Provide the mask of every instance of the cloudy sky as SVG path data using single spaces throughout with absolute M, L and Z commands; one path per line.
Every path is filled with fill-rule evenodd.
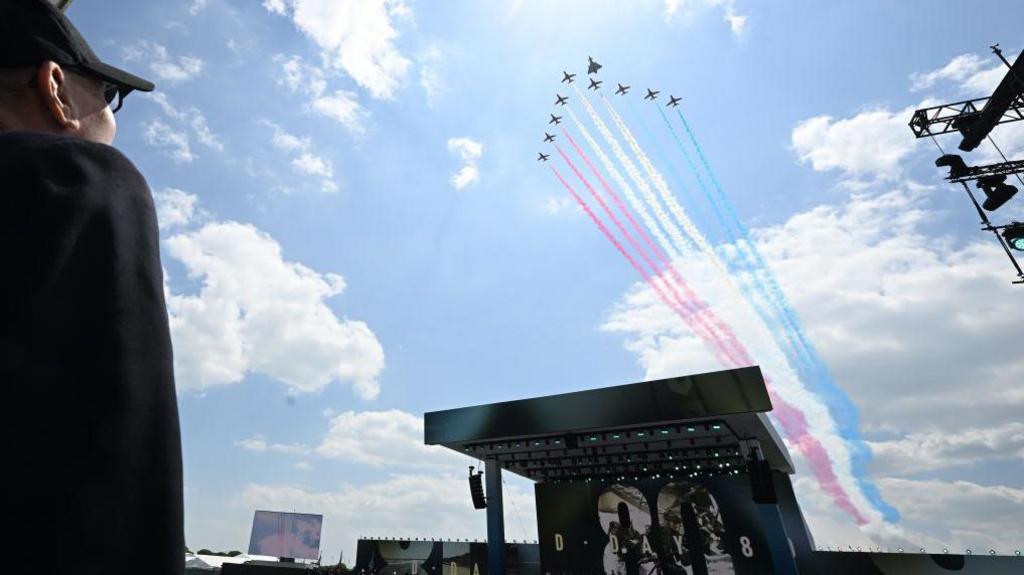
M 1003 74 L 987 47 L 997 41 L 1016 56 L 1024 7 L 1006 2 L 752 2 L 741 0 L 447 2 L 387 0 L 184 0 L 145 2 L 78 0 L 69 12 L 102 57 L 155 80 L 158 92 L 132 95 L 119 115 L 118 144 L 145 174 L 158 202 L 184 441 L 187 543 L 191 548 L 245 549 L 254 508 L 324 513 L 324 560 L 352 559 L 358 535 L 484 537 L 484 517 L 470 508 L 463 459 L 422 446 L 422 412 L 719 369 L 720 365 L 659 303 L 535 158 L 562 69 L 583 73 L 588 54 L 603 62 L 602 79 L 678 94 L 711 162 L 841 388 L 860 410 L 861 431 L 875 456 L 869 469 L 884 498 L 900 512 L 900 523 L 859 529 L 817 489 L 800 457 L 795 483 L 818 544 L 915 542 L 930 548 L 1024 549 L 1024 367 L 1021 287 L 1010 287 L 1010 267 L 956 190 L 941 182 L 933 142 L 915 141 L 905 124 L 918 105 L 985 95 Z M 506 531 L 510 540 L 536 537 L 531 485 L 508 477 Z M 994 134 L 1008 155 L 1024 154 L 1024 130 L 1007 127 Z M 998 216 L 1024 218 L 1024 201 L 1014 200 Z M 715 292 L 714 278 L 693 275 L 697 289 Z M 970 159 L 978 162 L 996 157 L 986 142 Z

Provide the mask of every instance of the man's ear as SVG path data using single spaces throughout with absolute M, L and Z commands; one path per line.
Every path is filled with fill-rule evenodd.
M 46 109 L 57 124 L 64 130 L 71 131 L 76 130 L 81 126 L 71 99 L 67 75 L 60 65 L 51 61 L 46 61 L 37 69 L 37 89 Z

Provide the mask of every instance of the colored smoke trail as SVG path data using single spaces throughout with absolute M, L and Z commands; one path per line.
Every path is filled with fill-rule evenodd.
M 737 215 L 734 207 L 722 189 L 694 133 L 681 110 L 676 107 L 676 112 L 711 182 L 721 204 L 725 209 L 737 231 L 741 241 L 735 242 L 738 250 L 746 252 L 747 257 L 760 272 L 760 279 L 765 282 L 775 303 L 798 339 L 815 375 L 812 390 L 825 399 L 825 403 L 837 425 L 840 436 L 849 443 L 854 478 L 867 499 L 881 512 L 887 521 L 899 521 L 899 512 L 883 498 L 877 487 L 871 479 L 867 468 L 872 454 L 859 433 L 859 412 L 847 395 L 838 387 L 816 348 L 806 335 L 795 309 L 788 300 L 762 254 L 750 237 L 749 231 Z
M 717 199 L 712 194 L 673 125 L 661 107 L 655 105 L 703 194 L 712 208 L 720 227 L 725 234 L 728 242 L 735 246 L 737 253 L 751 272 L 750 280 L 755 288 L 760 288 L 758 272 L 772 273 L 767 268 L 763 259 L 759 262 L 751 258 L 748 250 L 752 243 L 747 235 L 742 240 L 738 238 L 722 213 L 723 209 L 729 211 L 733 225 L 742 226 L 734 208 L 721 191 Z M 813 385 L 814 368 L 804 349 L 803 342 L 798 342 L 793 334 L 798 324 L 794 325 L 784 306 L 771 290 L 758 289 L 763 295 L 768 304 L 773 306 L 779 317 L 772 313 L 773 319 L 783 329 L 771 331 L 773 338 L 785 337 L 786 342 L 777 342 L 797 368 L 804 370 L 805 379 Z M 693 133 L 688 129 L 691 141 L 697 147 Z M 703 163 L 706 170 L 711 170 L 705 158 Z
M 604 100 L 614 123 L 625 141 L 641 164 L 665 201 L 695 242 L 707 256 L 724 279 L 735 288 L 749 296 L 749 291 L 745 292 L 725 266 L 711 246 L 674 200 L 664 180 L 654 167 L 610 101 Z M 827 452 L 821 444 L 808 430 L 805 419 L 800 420 L 805 425 L 793 425 L 791 420 L 787 433 L 794 433 L 793 440 L 800 440 L 794 444 L 807 458 L 811 471 L 823 489 L 831 496 L 838 506 L 849 512 L 859 524 L 867 523 L 864 516 L 851 501 L 849 493 L 840 483 Z M 854 484 L 860 484 L 854 475 Z M 794 408 L 794 413 L 800 412 Z
M 689 301 L 695 302 L 693 312 L 699 315 L 698 321 L 706 325 L 711 333 L 718 332 L 724 335 L 727 341 L 736 341 L 730 327 L 711 311 L 710 307 L 700 299 L 679 273 L 666 252 L 669 248 L 668 241 L 651 217 L 644 205 L 635 195 L 631 188 L 573 111 L 569 108 L 569 113 L 581 134 L 598 157 L 602 164 L 625 192 L 630 203 L 641 216 L 647 226 L 657 237 L 663 249 L 653 243 L 648 235 L 635 219 L 630 211 L 581 149 L 565 128 L 562 132 L 607 192 L 612 197 L 620 211 L 624 213 L 638 233 L 644 238 L 658 262 L 670 275 Z M 738 349 L 729 354 L 734 357 Z M 716 339 L 720 336 L 714 335 Z
M 652 209 L 658 221 L 673 240 L 675 256 L 677 257 L 692 251 L 694 244 L 683 237 L 680 231 L 665 212 L 648 184 L 600 116 L 586 97 L 579 89 L 574 87 L 581 100 L 588 115 L 612 150 L 616 157 L 626 170 L 631 179 L 640 191 L 647 203 Z
M 600 218 L 590 208 L 563 177 L 554 166 L 549 164 L 550 169 L 565 188 L 606 238 L 632 266 L 641 276 L 647 284 L 651 286 L 661 300 L 668 308 L 673 310 L 693 328 L 693 324 L 688 320 L 686 314 L 676 307 L 672 303 L 660 288 L 650 277 L 643 268 L 615 237 Z M 693 330 L 697 335 L 714 349 L 723 347 L 713 337 L 699 329 Z M 563 157 L 568 161 L 564 153 L 559 149 Z
M 700 317 L 693 314 L 694 309 L 689 302 L 684 302 L 670 282 L 664 282 L 672 293 L 674 305 L 670 302 L 654 278 L 648 275 L 644 269 L 637 268 L 646 283 L 655 289 L 664 302 L 684 320 L 711 348 L 715 353 L 719 361 L 729 362 L 734 360 L 728 348 L 715 336 L 710 328 L 702 322 Z M 585 177 L 579 170 L 559 145 L 555 144 L 555 148 L 569 167 L 588 190 L 630 245 L 653 270 L 657 275 L 657 268 L 632 236 L 625 228 Z M 577 151 L 582 155 L 582 151 L 576 146 Z M 583 155 L 589 166 L 589 160 Z M 631 263 L 636 262 L 631 258 Z
M 735 270 L 744 296 L 768 329 L 768 333 L 787 360 L 808 381 L 812 379 L 809 367 L 799 348 L 799 343 L 795 341 L 792 332 L 786 327 L 786 322 L 778 317 L 771 308 L 775 302 L 771 298 L 759 285 L 756 275 L 756 270 L 752 268 L 750 274 L 744 274 L 742 267 L 728 266 Z M 719 206 L 705 185 L 703 179 L 675 129 L 669 121 L 661 107 L 654 104 L 671 133 L 678 148 L 682 153 L 691 172 L 697 180 L 700 188 L 713 211 L 720 226 L 726 235 L 726 240 L 737 247 L 737 253 L 742 256 L 746 255 L 731 231 L 722 214 Z M 681 179 L 673 170 L 672 174 L 681 187 L 683 185 Z M 671 168 L 671 163 L 665 160 L 666 164 Z M 631 104 L 631 110 L 637 115 Z M 779 329 L 772 329 L 775 325 Z

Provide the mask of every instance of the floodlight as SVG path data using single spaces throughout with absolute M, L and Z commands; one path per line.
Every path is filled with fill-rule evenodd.
M 994 211 L 1004 204 L 1018 192 L 1017 188 L 1004 182 L 1007 176 L 1003 174 L 995 175 L 978 178 L 976 183 L 977 187 L 983 191 L 987 197 L 983 205 L 984 209 L 988 211 Z
M 1002 230 L 1002 235 L 1012 249 L 1020 251 L 1024 251 L 1024 223 L 1020 222 L 1015 222 L 1008 225 Z

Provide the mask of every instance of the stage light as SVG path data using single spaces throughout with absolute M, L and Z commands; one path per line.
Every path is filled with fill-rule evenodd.
M 1005 183 L 1007 175 L 993 175 L 979 178 L 976 181 L 977 187 L 983 191 L 987 197 L 983 204 L 983 208 L 988 211 L 994 211 L 1004 204 L 1018 192 L 1017 188 L 1011 185 Z
M 1002 235 L 1012 249 L 1020 251 L 1024 251 L 1024 223 L 1020 222 L 1014 222 L 1003 228 Z

